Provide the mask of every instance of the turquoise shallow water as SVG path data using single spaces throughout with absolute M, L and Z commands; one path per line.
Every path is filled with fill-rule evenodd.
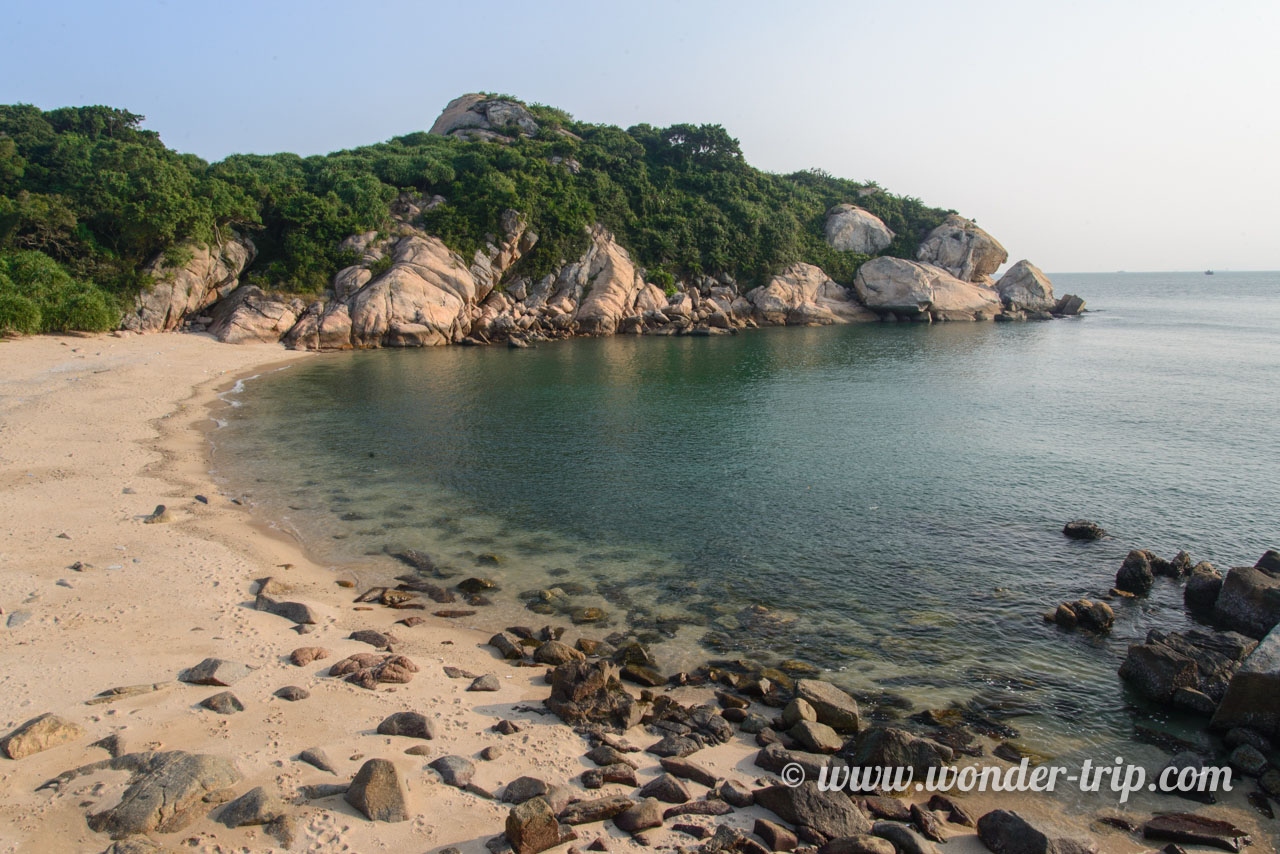
M 1024 742 L 1057 756 L 1091 756 L 1129 742 L 1136 720 L 1187 732 L 1126 694 L 1115 672 L 1128 643 L 1154 626 L 1182 627 L 1181 587 L 1163 580 L 1149 600 L 1119 604 L 1116 632 L 1105 640 L 1065 634 L 1043 623 L 1041 613 L 1062 601 L 1106 591 L 1127 549 L 1145 546 L 1169 558 L 1180 548 L 1223 567 L 1249 562 L 1280 543 L 1280 273 L 1058 275 L 1054 287 L 1085 296 L 1093 312 L 1079 319 L 1027 324 L 872 325 L 759 331 L 721 338 L 613 338 L 562 342 L 528 350 L 454 348 L 326 355 L 246 384 L 216 436 L 218 476 L 325 560 L 389 576 L 400 570 L 382 549 L 415 546 L 464 573 L 492 575 L 508 594 L 567 583 L 575 604 L 603 605 L 612 615 L 610 627 L 582 631 L 597 636 L 628 626 L 658 640 L 669 669 L 718 655 L 805 659 L 863 697 L 880 697 L 886 716 L 908 701 L 917 708 L 972 701 L 1010 712 Z M 1066 519 L 1097 519 L 1114 537 L 1096 544 L 1067 541 L 1059 532 Z M 485 621 L 545 623 L 509 596 Z M 484 553 L 499 555 L 500 566 L 481 566 Z

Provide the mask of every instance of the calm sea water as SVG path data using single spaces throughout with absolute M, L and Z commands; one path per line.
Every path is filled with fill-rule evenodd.
M 1170 558 L 1181 548 L 1222 568 L 1253 561 L 1280 542 L 1280 273 L 1058 275 L 1055 289 L 1084 295 L 1093 311 L 1083 318 L 1031 324 L 872 325 L 765 330 L 718 338 L 616 338 L 562 342 L 527 350 L 453 348 L 326 355 L 246 384 L 216 436 L 218 476 L 268 517 L 296 532 L 321 560 L 387 578 L 403 570 L 383 554 L 385 548 L 420 547 L 460 573 L 490 575 L 504 587 L 501 604 L 473 619 L 482 625 L 560 621 L 524 611 L 516 593 L 566 584 L 573 605 L 600 605 L 612 615 L 608 627 L 583 627 L 589 637 L 629 627 L 658 642 L 668 670 L 713 656 L 803 659 L 892 715 L 905 698 L 915 709 L 970 702 L 1011 715 L 1026 745 L 1055 756 L 1092 756 L 1130 742 L 1136 721 L 1192 733 L 1128 695 L 1115 673 L 1128 644 L 1152 627 L 1185 627 L 1179 585 L 1163 580 L 1149 599 L 1117 604 L 1117 630 L 1105 640 L 1060 632 L 1040 617 L 1059 602 L 1106 592 L 1126 551 L 1142 546 Z M 1063 522 L 1083 515 L 1105 525 L 1111 540 L 1074 543 L 1059 534 Z

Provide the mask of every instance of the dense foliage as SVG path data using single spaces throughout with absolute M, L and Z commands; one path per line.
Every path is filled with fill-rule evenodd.
M 234 155 L 214 164 L 170 150 L 130 112 L 101 106 L 52 110 L 0 105 L 0 332 L 108 328 L 118 319 L 118 307 L 150 282 L 141 268 L 158 253 L 181 263 L 183 241 L 211 242 L 236 232 L 251 235 L 259 251 L 249 277 L 266 288 L 304 293 L 323 292 L 335 270 L 355 260 L 338 248 L 347 235 L 387 227 L 390 203 L 403 193 L 447 200 L 426 212 L 423 227 L 467 255 L 498 230 L 502 210 L 521 211 L 541 239 L 517 272 L 538 275 L 582 251 L 586 228 L 597 221 L 610 228 L 648 271 L 650 280 L 669 289 L 689 275 L 729 273 L 752 285 L 796 260 L 818 264 L 838 281 L 849 283 L 862 257 L 829 249 L 821 237 L 825 211 L 833 204 L 853 201 L 881 217 L 898 236 L 887 254 L 906 255 L 948 212 L 817 171 L 775 176 L 747 166 L 737 141 L 718 125 L 620 128 L 582 123 L 551 107 L 531 106 L 541 128 L 534 138 L 512 134 L 509 142 L 466 142 L 419 132 L 328 156 Z

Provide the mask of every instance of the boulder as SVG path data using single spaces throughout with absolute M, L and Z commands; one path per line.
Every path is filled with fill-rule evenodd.
M 665 803 L 680 804 L 688 802 L 692 797 L 688 789 L 679 779 L 668 773 L 664 773 L 640 788 L 637 795 L 642 798 L 654 798 Z
M 873 835 L 890 841 L 893 845 L 898 854 L 939 854 L 939 849 L 933 842 L 926 839 L 917 832 L 906 826 L 887 821 L 877 821 L 873 826 L 872 831 Z
M 248 666 L 238 663 L 215 658 L 206 658 L 195 666 L 182 671 L 178 677 L 180 681 L 194 684 L 220 686 L 227 687 L 252 672 Z
M 552 673 L 552 695 L 545 701 L 548 708 L 565 722 L 574 725 L 595 723 L 617 732 L 625 731 L 640 721 L 642 709 L 620 684 L 617 666 L 603 661 L 572 661 L 557 667 Z
M 408 820 L 407 797 L 404 784 L 395 765 L 386 759 L 375 758 L 369 760 L 360 768 L 345 794 L 345 800 L 372 821 L 399 822 Z
M 543 797 L 549 792 L 550 788 L 546 782 L 540 779 L 528 776 L 522 776 L 507 784 L 501 797 L 502 802 L 519 804 L 536 797 Z
M 1280 553 L 1275 550 L 1268 550 L 1255 564 L 1255 568 L 1275 577 L 1280 577 Z
M 255 787 L 225 806 L 219 816 L 219 821 L 230 828 L 266 824 L 286 814 L 286 807 L 282 800 L 262 787 Z
M 1071 539 L 1090 540 L 1097 540 L 1106 536 L 1106 531 L 1096 523 L 1090 520 L 1078 519 L 1069 522 L 1064 525 L 1063 534 Z
M 505 826 L 505 835 L 515 854 L 535 854 L 559 844 L 561 835 L 559 823 L 545 798 L 538 795 L 519 803 L 509 811 Z
M 774 785 L 756 791 L 756 804 L 775 813 L 784 820 L 800 828 L 810 830 L 828 839 L 867 833 L 871 830 L 871 822 L 846 793 L 838 791 L 822 791 L 814 780 L 805 780 L 798 786 Z
M 801 721 L 789 730 L 788 734 L 805 750 L 817 753 L 831 754 L 840 750 L 844 743 L 844 739 L 837 735 L 834 729 L 824 724 L 814 721 Z
M 128 754 L 112 762 L 111 767 L 128 768 L 133 772 L 128 786 L 114 807 L 88 817 L 88 825 L 93 831 L 107 833 L 114 839 L 157 831 L 164 833 L 178 831 L 207 810 L 218 799 L 211 797 L 239 783 L 241 776 L 231 761 L 217 756 L 191 754 L 181 750 L 158 753 Z
M 1131 645 L 1118 674 L 1141 694 L 1158 702 L 1171 703 L 1181 688 L 1190 688 L 1208 696 L 1214 703 L 1222 700 L 1236 670 L 1257 645 L 1254 641 L 1237 633 L 1193 629 L 1183 633 L 1169 632 L 1153 629 L 1148 634 L 1145 643 Z
M 859 737 L 855 745 L 846 747 L 844 753 L 853 767 L 911 767 L 922 780 L 931 768 L 943 766 L 954 758 L 954 751 L 945 745 L 912 735 L 904 730 L 890 727 L 877 726 L 868 730 Z
M 629 797 L 624 795 L 617 795 L 586 801 L 578 801 L 567 806 L 561 811 L 559 818 L 564 824 L 577 825 L 603 821 L 618 815 L 633 806 L 635 802 Z
M 1151 562 L 1152 554 L 1143 550 L 1131 550 L 1126 557 L 1117 573 L 1115 586 L 1120 590 L 1138 595 L 1144 595 L 1149 592 L 1153 585 L 1155 577 Z
M 1034 824 L 1015 812 L 1006 810 L 996 810 L 983 815 L 977 822 L 978 837 L 993 854 L 1095 854 L 1100 849 L 1097 843 L 1089 839 L 1063 835 L 1057 830 L 1038 821 Z
M 1188 813 L 1170 813 L 1155 816 L 1143 826 L 1143 836 L 1147 839 L 1208 846 L 1238 853 L 1245 846 L 1251 844 L 1251 837 L 1243 830 L 1228 822 Z
M 202 700 L 199 705 L 218 714 L 229 715 L 244 711 L 244 705 L 235 694 L 229 691 L 223 691 Z
M 1052 309 L 1051 313 L 1056 316 L 1074 316 L 1078 315 L 1084 311 L 1085 301 L 1079 296 L 1067 294 L 1060 298 Z
M 849 694 L 829 682 L 811 679 L 801 679 L 796 682 L 796 696 L 810 706 L 816 715 L 817 721 L 841 732 L 857 732 L 860 727 L 860 718 L 858 704 Z
M 1273 739 L 1280 739 L 1280 679 L 1280 628 L 1276 628 L 1252 651 L 1232 677 L 1211 723 L 1214 728 L 1249 727 Z
M 391 715 L 384 719 L 378 726 L 376 730 L 377 734 L 399 736 L 429 740 L 434 738 L 434 727 L 430 719 L 418 712 L 399 712 Z
M 1213 609 L 1215 621 L 1224 626 L 1256 638 L 1262 638 L 1280 622 L 1280 578 L 1255 567 L 1236 567 L 1229 570 Z
M 1211 565 L 1202 561 L 1192 569 L 1184 589 L 1184 604 L 1191 613 L 1198 616 L 1211 615 L 1223 585 L 1223 576 Z
M 837 250 L 869 255 L 875 255 L 887 248 L 896 236 L 879 218 L 862 208 L 848 203 L 834 206 L 827 211 L 824 232 L 828 245 Z
M 238 287 L 227 297 L 216 304 L 211 311 L 212 320 L 208 332 L 223 343 L 275 342 L 281 339 L 293 326 L 306 308 L 306 303 L 297 298 L 287 299 L 277 295 L 269 295 L 256 286 Z
M 224 297 L 237 287 L 240 276 L 256 255 L 254 244 L 247 238 L 235 238 L 210 245 L 188 243 L 178 247 L 178 254 L 186 256 L 185 262 L 179 265 L 170 264 L 164 252 L 158 255 L 141 270 L 152 282 L 137 298 L 122 320 L 121 328 L 136 332 L 163 332 L 179 329 L 187 318 L 200 312 Z
M 12 760 L 17 760 L 84 737 L 86 731 L 79 725 L 50 713 L 46 713 L 25 722 L 0 740 L 0 753 Z
M 1026 260 L 1021 260 L 1011 267 L 998 281 L 995 286 L 1003 304 L 1008 309 L 1018 311 L 1050 312 L 1056 304 L 1051 282 L 1041 270 Z
M 967 282 L 990 283 L 990 277 L 1008 259 L 1008 253 L 997 241 L 971 221 L 954 213 L 937 227 L 922 241 L 917 250 L 917 260 L 942 268 L 957 278 Z
M 831 280 L 819 267 L 797 262 L 771 278 L 766 285 L 748 291 L 744 297 L 753 305 L 753 317 L 762 325 L 775 325 L 836 324 L 873 321 L 878 319 L 874 313 L 859 305 L 847 289 Z
M 663 809 L 661 804 L 657 799 L 650 797 L 632 805 L 612 818 L 616 826 L 623 831 L 634 834 L 647 829 L 659 827 L 663 824 Z
M 590 245 L 582 257 L 562 269 L 556 280 L 556 291 L 583 294 L 575 316 L 579 331 L 588 335 L 610 335 L 617 331 L 623 318 L 666 305 L 666 296 L 658 287 L 645 283 L 627 251 L 616 242 L 611 232 L 599 226 L 592 230 Z
M 495 98 L 479 93 L 470 93 L 451 100 L 429 130 L 431 134 L 452 136 L 467 141 L 491 141 L 498 139 L 509 138 L 511 134 L 533 135 L 538 132 L 539 126 L 533 116 L 521 102 L 510 99 Z
M 926 315 L 933 320 L 969 320 L 992 319 L 1003 310 L 999 295 L 992 287 L 959 279 L 940 267 L 891 257 L 878 257 L 860 266 L 854 285 L 858 298 L 869 308 L 881 313 L 900 315 Z
M 469 785 L 474 777 L 475 769 L 474 763 L 465 757 L 454 755 L 447 755 L 433 761 L 428 765 L 438 773 L 445 784 L 459 788 L 464 788 Z
M 892 842 L 885 838 L 867 834 L 842 837 L 830 840 L 822 845 L 817 850 L 817 854 L 895 854 L 897 848 Z

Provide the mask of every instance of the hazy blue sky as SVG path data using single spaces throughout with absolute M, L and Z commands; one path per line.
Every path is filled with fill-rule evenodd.
M 214 160 L 235 151 L 320 153 L 428 127 L 448 100 L 469 90 L 499 91 L 566 109 L 581 120 L 619 124 L 721 123 L 741 141 L 750 163 L 779 173 L 816 166 L 971 215 L 1006 245 L 1013 261 L 1024 256 L 1048 270 L 1277 269 L 1280 259 L 1280 1 L 1202 2 L 884 2 L 779 3 L 729 2 L 300 2 L 7 2 L 0 42 L 0 102 L 29 102 L 43 107 L 103 103 L 142 113 L 170 146 Z

